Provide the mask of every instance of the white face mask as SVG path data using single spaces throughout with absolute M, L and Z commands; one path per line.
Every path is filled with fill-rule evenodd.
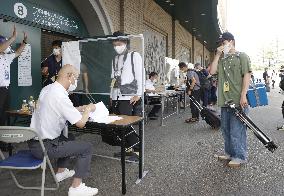
M 154 78 L 153 83 L 156 83 L 157 81 L 157 79 L 155 79 Z
M 3 51 L 5 54 L 8 54 L 12 52 L 10 45 L 8 48 L 5 49 L 7 50 Z
M 77 87 L 77 81 L 78 83 L 77 79 L 76 79 L 74 84 L 73 85 L 69 79 L 70 85 L 68 89 L 68 92 L 70 92 L 74 91 Z
M 224 54 L 225 56 L 228 55 L 228 54 L 231 49 L 231 45 L 232 44 L 228 43 L 224 45 Z
M 60 54 L 60 49 L 58 48 L 54 48 L 53 50 L 53 54 L 56 56 Z
M 126 49 L 126 44 L 124 44 L 120 46 L 114 46 L 114 50 L 119 54 L 122 54 Z

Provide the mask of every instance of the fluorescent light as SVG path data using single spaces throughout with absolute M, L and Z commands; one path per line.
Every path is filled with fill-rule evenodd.
M 201 16 L 205 16 L 206 14 L 205 13 L 201 13 Z
M 188 23 L 190 21 L 187 20 L 184 22 Z

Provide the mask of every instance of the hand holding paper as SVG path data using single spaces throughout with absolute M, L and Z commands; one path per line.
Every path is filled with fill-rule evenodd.
M 117 120 L 123 119 L 121 118 L 123 117 L 113 116 L 109 116 L 109 112 L 107 108 L 106 107 L 103 102 L 98 102 L 100 103 L 95 104 L 96 109 L 95 111 L 90 113 L 89 116 L 92 120 L 93 121 L 95 122 L 108 124 Z

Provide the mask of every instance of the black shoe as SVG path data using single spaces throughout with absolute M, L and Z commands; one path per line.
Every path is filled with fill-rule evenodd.
M 136 153 L 132 153 L 134 154 L 127 159 L 127 160 L 133 162 L 139 162 L 139 157 Z
M 158 116 L 154 114 L 150 114 L 152 115 L 148 115 L 149 119 L 154 120 L 158 118 Z

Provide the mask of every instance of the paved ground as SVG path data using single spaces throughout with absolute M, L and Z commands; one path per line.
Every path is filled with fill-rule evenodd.
M 145 135 L 145 170 L 150 171 L 140 184 L 136 185 L 135 181 L 137 177 L 138 165 L 134 164 L 127 164 L 127 195 L 131 196 L 136 195 L 146 196 L 157 195 L 175 195 L 179 196 L 190 195 L 239 195 L 243 196 L 248 195 L 284 195 L 284 168 L 283 164 L 284 144 L 284 132 L 276 131 L 276 126 L 281 124 L 283 120 L 280 107 L 282 103 L 284 96 L 278 93 L 278 90 L 273 89 L 269 96 L 269 106 L 262 107 L 250 110 L 250 116 L 261 129 L 275 141 L 279 146 L 278 150 L 272 154 L 255 138 L 251 131 L 249 131 L 248 143 L 249 153 L 249 161 L 239 169 L 229 169 L 224 162 L 218 162 L 214 156 L 216 154 L 222 153 L 223 141 L 220 132 L 212 130 L 203 122 L 193 125 L 184 124 L 184 121 L 189 114 L 189 110 L 181 115 L 172 117 L 167 120 L 164 127 L 160 127 L 157 122 L 152 122 L 146 126 Z M 120 172 L 120 162 L 94 156 L 92 162 L 92 175 L 86 181 L 87 185 L 96 186 L 99 190 L 99 196 L 112 196 L 121 195 Z M 0 182 L 1 196 L 8 196 L 17 195 L 28 196 L 39 195 L 39 191 L 25 191 L 21 192 L 13 183 L 7 172 L 1 171 Z M 99 136 L 86 134 L 79 137 L 83 140 L 93 141 L 95 152 L 101 154 L 110 155 L 120 148 L 114 148 L 102 143 Z M 26 172 L 18 172 L 19 177 L 23 178 L 26 184 L 34 184 L 39 183 L 40 176 L 38 171 L 33 175 Z M 69 180 L 60 184 L 60 189 L 55 192 L 46 191 L 46 196 L 65 196 L 71 181 Z

